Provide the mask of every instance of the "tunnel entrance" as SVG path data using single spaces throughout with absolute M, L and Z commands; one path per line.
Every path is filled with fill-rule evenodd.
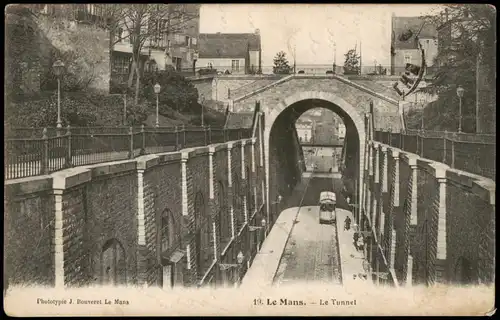
M 285 199 L 289 196 L 296 185 L 301 181 L 303 173 L 307 171 L 305 155 L 303 150 L 300 146 L 300 139 L 295 125 L 300 116 L 312 109 L 322 109 L 335 113 L 345 126 L 345 137 L 342 143 L 340 162 L 338 170 L 341 175 L 348 196 L 353 200 L 355 191 L 359 200 L 362 191 L 361 186 L 363 172 L 362 168 L 363 164 L 365 135 L 364 120 L 360 112 L 354 107 L 331 93 L 319 92 L 302 92 L 288 98 L 273 110 L 266 111 L 266 147 L 268 156 L 266 160 L 268 187 L 268 203 L 275 203 L 280 195 Z M 268 208 L 271 214 L 276 214 L 272 206 Z M 334 190 L 339 193 L 343 190 Z M 323 166 L 322 171 L 327 167 Z

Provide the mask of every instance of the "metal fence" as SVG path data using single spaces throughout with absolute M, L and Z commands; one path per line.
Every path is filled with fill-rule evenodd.
M 386 131 L 375 131 L 375 140 L 380 142 L 418 155 L 422 157 L 449 165 L 450 167 L 489 178 L 495 180 L 496 167 L 496 144 L 495 135 L 432 131 L 411 131 L 406 133 Z
M 227 129 L 219 127 L 189 127 L 185 126 L 173 127 L 70 127 L 61 129 L 55 128 L 14 128 L 6 131 L 5 150 L 5 179 L 14 179 L 47 174 L 67 168 L 104 162 L 131 159 L 141 155 L 175 151 L 184 148 L 203 146 L 211 144 L 250 138 L 252 134 L 252 129 Z

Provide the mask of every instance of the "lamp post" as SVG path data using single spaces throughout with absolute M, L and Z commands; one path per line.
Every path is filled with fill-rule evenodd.
M 60 76 L 61 76 L 63 72 L 65 67 L 64 63 L 60 60 L 56 60 L 58 61 L 55 61 L 52 67 L 53 67 L 53 71 L 57 78 L 58 90 L 57 89 L 58 94 L 57 99 L 57 128 L 62 128 L 61 113 L 61 109 L 60 105 L 61 101 L 60 96 Z
M 202 93 L 200 97 L 201 111 L 201 126 L 204 127 L 204 102 L 205 98 L 203 94 Z
M 459 133 L 462 132 L 462 100 L 464 93 L 465 90 L 460 86 L 458 86 L 457 91 L 457 95 L 459 98 L 459 122 L 458 131 Z
M 154 91 L 156 95 L 156 127 L 159 127 L 159 95 L 161 88 L 161 87 L 159 83 L 156 83 L 154 87 Z
M 425 108 L 424 103 L 424 99 L 423 96 L 420 100 L 422 110 L 421 119 L 421 128 L 423 132 L 424 130 L 424 120 Z

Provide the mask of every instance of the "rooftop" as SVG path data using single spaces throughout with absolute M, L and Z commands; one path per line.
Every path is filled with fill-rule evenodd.
M 437 33 L 436 26 L 427 22 L 421 17 L 400 17 L 392 16 L 392 45 L 394 49 L 418 49 L 416 38 L 417 34 L 421 38 L 437 38 Z
M 249 50 L 259 51 L 261 47 L 261 42 L 260 35 L 257 31 L 256 33 L 199 33 L 199 58 L 246 58 Z

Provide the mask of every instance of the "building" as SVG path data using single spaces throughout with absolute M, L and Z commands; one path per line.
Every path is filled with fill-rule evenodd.
M 228 71 L 232 74 L 240 74 L 259 73 L 262 69 L 262 59 L 261 38 L 259 28 L 253 33 L 214 33 L 216 34 L 203 33 L 199 35 L 199 57 L 197 67 L 215 69 L 222 72 Z
M 344 139 L 346 134 L 346 129 L 345 125 L 341 122 L 338 122 L 337 125 L 337 130 L 338 138 L 340 139 Z
M 295 127 L 296 127 L 297 134 L 299 138 L 300 142 L 311 142 L 313 129 L 313 125 L 311 121 L 303 121 L 297 120 Z
M 145 42 L 142 48 L 141 55 L 141 63 L 144 71 L 148 72 L 159 70 L 164 70 L 169 66 L 174 67 L 177 71 L 190 74 L 194 73 L 197 58 L 199 27 L 199 18 L 200 4 L 169 4 L 166 9 L 170 12 L 165 16 L 174 15 L 181 17 L 177 19 L 170 18 L 160 19 L 159 23 L 150 24 L 147 28 L 155 28 L 156 30 L 146 32 L 151 36 Z M 130 72 L 131 64 L 133 35 L 128 34 L 125 26 L 127 22 L 122 20 L 115 36 L 116 40 L 113 49 L 112 77 L 115 83 L 124 83 L 127 79 Z
M 425 58 L 427 67 L 433 67 L 434 61 L 438 51 L 438 34 L 435 26 L 425 21 L 420 17 L 397 17 L 393 14 L 391 24 L 392 33 L 391 40 L 391 75 L 400 75 L 404 73 L 406 64 L 412 64 L 420 66 L 422 62 L 421 55 L 419 48 L 419 44 L 424 50 Z M 433 69 L 427 69 L 428 73 Z

